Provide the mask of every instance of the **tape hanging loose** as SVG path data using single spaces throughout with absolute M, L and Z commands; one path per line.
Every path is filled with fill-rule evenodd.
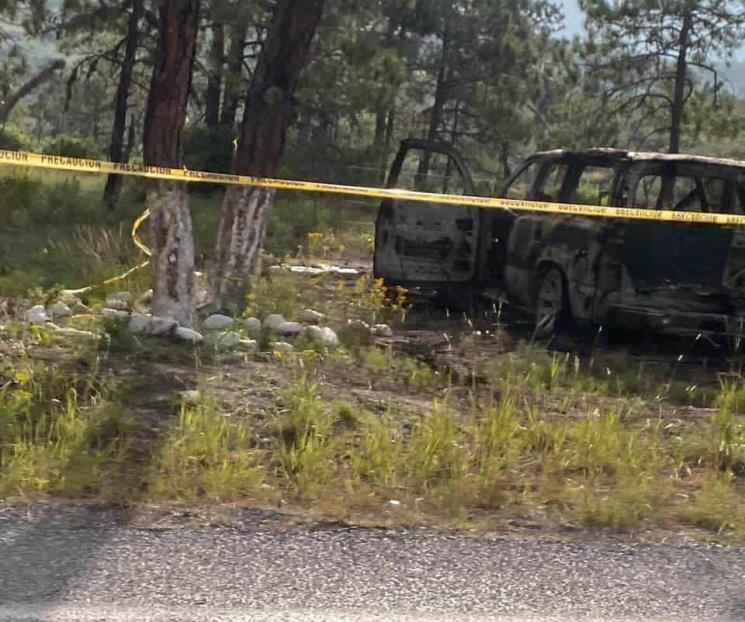
M 149 266 L 149 260 L 131 268 L 121 274 L 101 282 L 77 289 L 67 289 L 61 290 L 61 293 L 69 295 L 76 295 L 86 293 L 98 288 L 106 286 L 123 280 L 134 273 Z
M 334 194 L 338 195 L 456 205 L 485 209 L 496 209 L 523 212 L 537 212 L 592 217 L 732 226 L 745 226 L 745 215 L 661 210 L 531 201 L 511 199 L 430 193 L 400 189 L 382 188 L 343 185 L 315 182 L 263 178 L 159 167 L 150 167 L 79 158 L 39 154 L 30 152 L 0 150 L 0 163 L 20 166 L 89 173 L 112 174 L 173 181 L 259 187 L 306 192 Z M 146 253 L 140 240 L 134 242 Z

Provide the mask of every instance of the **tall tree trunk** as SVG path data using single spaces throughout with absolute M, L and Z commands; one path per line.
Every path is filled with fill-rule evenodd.
M 396 112 L 395 103 L 388 112 L 385 135 L 385 151 L 383 163 L 383 168 L 387 169 L 387 159 L 391 152 L 392 143 L 395 129 Z
M 127 142 L 124 150 L 123 157 L 123 161 L 128 162 L 134 147 L 135 142 L 136 130 L 136 123 L 134 117 L 130 117 L 129 127 L 127 133 Z
M 449 35 L 450 21 L 446 20 L 442 43 L 442 53 L 437 75 L 434 102 L 430 115 L 427 137 L 428 142 L 437 140 L 438 131 L 442 121 L 444 108 L 447 98 L 445 85 L 446 81 L 449 50 Z M 418 177 L 423 180 L 428 174 L 431 161 L 431 153 L 426 150 L 423 154 L 418 167 Z
M 159 33 L 144 130 L 144 164 L 152 166 L 181 167 L 183 157 L 183 132 L 196 52 L 199 0 L 159 0 Z M 147 188 L 147 203 L 151 214 L 153 293 L 152 307 L 154 315 L 172 318 L 187 326 L 193 323 L 195 306 L 194 283 L 194 248 L 191 219 L 186 191 L 183 184 L 164 181 L 151 181 Z
M 53 77 L 56 72 L 64 68 L 66 63 L 63 59 L 58 59 L 40 71 L 20 87 L 14 91 L 8 93 L 0 104 L 0 124 L 5 124 L 11 112 L 21 100 Z
M 230 45 L 227 62 L 228 70 L 225 82 L 225 92 L 220 122 L 222 126 L 231 127 L 235 124 L 237 111 L 240 100 L 243 83 L 243 64 L 248 28 L 246 20 L 239 20 L 232 25 L 230 36 Z
M 210 48 L 210 64 L 208 80 L 205 96 L 206 109 L 205 118 L 205 123 L 208 129 L 216 129 L 220 123 L 220 108 L 225 56 L 225 48 L 224 26 L 220 21 L 215 21 L 212 27 L 212 40 Z
M 322 14 L 324 0 L 279 0 L 268 36 L 260 55 L 249 87 L 239 140 L 232 167 L 235 174 L 271 177 L 276 174 L 283 151 L 293 108 L 293 97 L 301 71 L 307 64 L 312 41 Z M 214 302 L 219 307 L 239 310 L 250 280 L 257 269 L 265 233 L 267 216 L 275 193 L 267 189 L 244 187 L 230 187 L 224 197 L 217 243 L 215 271 L 212 279 Z
M 671 112 L 671 124 L 669 150 L 670 153 L 679 153 L 680 149 L 681 128 L 682 124 L 685 102 L 685 85 L 687 77 L 687 59 L 689 44 L 690 33 L 692 26 L 692 17 L 690 12 L 687 12 L 684 17 L 679 36 L 678 53 L 676 65 L 673 104 Z
M 139 25 L 144 13 L 144 0 L 133 0 L 131 11 L 128 22 L 128 30 L 124 56 L 120 72 L 119 82 L 115 99 L 114 120 L 110 142 L 109 157 L 111 162 L 126 162 L 124 141 L 128 108 L 128 103 L 139 40 Z M 104 200 L 110 211 L 115 209 L 119 199 L 122 185 L 122 177 L 118 175 L 109 175 L 104 192 Z
M 434 104 L 431 111 L 427 136 L 428 141 L 432 142 L 437 140 L 439 128 L 442 121 L 444 107 L 446 100 L 444 85 L 445 83 L 446 69 L 444 61 L 438 71 Z M 431 160 L 431 152 L 425 151 L 422 155 L 417 173 L 420 179 L 424 179 L 428 176 Z
M 379 109 L 376 114 L 375 130 L 372 148 L 373 161 L 378 164 L 379 169 L 375 174 L 376 183 L 380 183 L 381 179 L 385 176 L 384 166 L 383 162 L 386 160 L 385 145 L 387 121 L 387 110 Z
M 510 144 L 506 141 L 502 141 L 500 144 L 500 161 L 502 168 L 503 183 L 507 181 L 511 175 L 511 170 L 509 158 L 510 156 Z

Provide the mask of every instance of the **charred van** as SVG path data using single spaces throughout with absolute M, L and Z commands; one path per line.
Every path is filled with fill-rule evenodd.
M 537 334 L 547 337 L 569 321 L 645 326 L 679 334 L 719 333 L 740 337 L 745 319 L 745 228 L 700 224 L 591 217 L 501 210 L 387 200 L 380 207 L 376 229 L 374 268 L 376 276 L 392 284 L 460 293 L 498 288 L 534 314 Z M 561 150 L 539 153 L 527 159 L 501 192 L 502 197 L 562 203 L 628 207 L 640 209 L 745 214 L 745 162 L 707 157 L 634 152 L 612 149 L 592 149 L 574 152 Z M 423 191 L 478 195 L 464 158 L 448 146 L 410 140 L 404 141 L 390 173 L 388 185 Z

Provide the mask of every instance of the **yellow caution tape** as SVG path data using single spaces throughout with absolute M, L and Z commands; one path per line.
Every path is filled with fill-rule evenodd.
M 61 293 L 70 295 L 74 295 L 86 293 L 98 288 L 102 287 L 121 281 L 134 273 L 149 266 L 149 260 L 131 268 L 122 274 L 92 285 L 77 289 L 69 289 L 61 290 Z
M 140 238 L 138 234 L 138 229 L 142 224 L 150 215 L 149 209 L 146 209 L 141 216 L 136 219 L 133 224 L 131 235 L 134 243 L 146 256 L 150 257 L 152 253 L 150 249 L 144 243 Z
M 113 174 L 174 181 L 262 187 L 266 188 L 373 198 L 468 206 L 477 208 L 549 213 L 579 216 L 735 226 L 745 225 L 745 215 L 714 213 L 688 212 L 545 202 L 420 192 L 408 190 L 353 186 L 314 182 L 263 178 L 158 167 L 151 167 L 78 158 L 39 154 L 29 152 L 0 150 L 0 163 L 22 166 L 89 173 Z M 134 242 L 145 252 L 146 247 L 138 239 Z M 143 214 L 142 221 L 148 216 Z

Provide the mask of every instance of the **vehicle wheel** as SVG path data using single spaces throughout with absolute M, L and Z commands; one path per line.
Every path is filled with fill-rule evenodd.
M 535 308 L 535 329 L 534 334 L 536 338 L 543 339 L 552 337 L 567 329 L 571 318 L 563 273 L 557 268 L 550 268 L 542 275 L 539 284 Z

